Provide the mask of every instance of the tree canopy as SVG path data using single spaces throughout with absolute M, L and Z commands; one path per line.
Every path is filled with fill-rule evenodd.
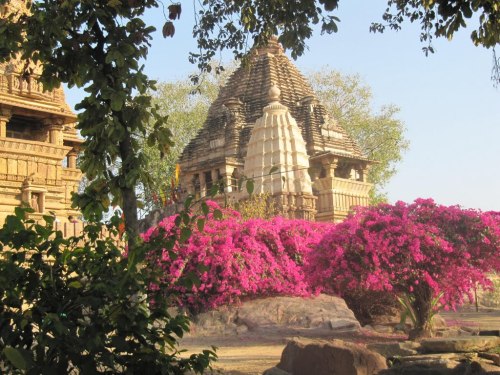
M 172 180 L 174 176 L 177 161 L 184 148 L 195 135 L 205 121 L 209 106 L 216 98 L 221 84 L 227 77 L 227 70 L 219 74 L 205 74 L 195 88 L 189 78 L 168 82 L 162 82 L 158 84 L 158 90 L 153 93 L 153 103 L 158 106 L 160 114 L 168 117 L 167 127 L 172 136 L 173 144 L 168 153 L 163 155 L 157 146 L 149 146 L 146 137 L 138 141 L 148 161 L 149 173 L 144 176 L 146 180 L 141 180 L 140 197 L 144 204 L 144 211 L 150 211 L 153 207 L 163 206 L 166 200 L 171 196 Z M 154 131 L 154 123 L 148 123 L 147 132 Z

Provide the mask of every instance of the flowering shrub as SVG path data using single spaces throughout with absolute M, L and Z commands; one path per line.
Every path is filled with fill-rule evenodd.
M 484 287 L 492 286 L 485 273 L 494 270 L 500 270 L 500 233 L 499 216 L 495 213 L 483 213 L 473 210 L 464 210 L 457 206 L 448 207 L 435 204 L 432 200 L 419 199 L 410 205 L 399 201 L 394 205 L 382 204 L 375 207 L 360 208 L 343 222 L 331 228 L 312 255 L 307 270 L 311 284 L 317 290 L 341 294 L 345 291 L 360 288 L 410 296 L 417 323 L 413 337 L 430 334 L 429 322 L 432 312 L 432 300 L 439 296 L 441 305 L 452 307 L 463 302 L 463 298 L 478 284 Z
M 304 296 L 311 293 L 303 271 L 303 264 L 308 260 L 308 254 L 332 225 L 298 220 L 290 220 L 279 217 L 268 220 L 258 219 L 242 220 L 238 212 L 226 208 L 223 212 L 222 219 L 218 220 L 209 217 L 202 231 L 196 229 L 185 243 L 176 245 L 170 250 L 166 248 L 150 255 L 150 261 L 152 265 L 160 266 L 164 272 L 159 284 L 152 287 L 163 289 L 165 293 L 177 296 L 177 302 L 195 312 L 222 305 L 237 302 L 244 297 L 276 295 L 297 295 Z M 158 240 L 158 235 L 167 241 L 171 235 L 179 230 L 174 217 L 169 217 L 143 234 L 143 240 L 148 241 Z M 214 202 L 207 202 L 211 210 L 221 210 Z M 181 282 L 187 279 L 194 283 Z

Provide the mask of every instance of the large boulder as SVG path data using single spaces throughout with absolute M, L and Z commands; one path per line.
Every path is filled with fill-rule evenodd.
M 263 298 L 247 301 L 238 306 L 223 307 L 207 312 L 199 314 L 193 318 L 192 333 L 197 336 L 222 335 L 236 335 L 248 332 L 270 332 L 271 330 L 288 329 L 322 330 L 340 332 L 356 332 L 360 329 L 360 325 L 353 313 L 347 306 L 343 299 L 333 296 L 320 295 L 309 298 L 295 297 L 273 297 Z
M 362 346 L 340 340 L 311 340 L 301 339 L 290 341 L 286 346 L 282 354 L 280 362 L 276 367 L 294 375 L 367 375 L 376 374 L 387 367 L 385 358 L 379 354 L 371 351 Z
M 255 327 L 280 326 L 303 328 L 327 328 L 335 330 L 343 330 L 350 331 L 359 329 L 360 325 L 353 313 L 347 306 L 343 299 L 334 296 L 322 295 L 309 298 L 291 297 L 273 297 L 253 300 L 243 303 L 238 309 L 238 320 L 246 322 Z

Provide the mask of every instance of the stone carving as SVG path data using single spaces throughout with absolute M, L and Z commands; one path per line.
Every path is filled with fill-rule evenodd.
M 39 198 L 38 194 L 34 193 L 32 193 L 31 196 L 30 204 L 31 208 L 33 208 L 35 212 L 40 212 L 39 207 L 39 203 L 38 205 Z

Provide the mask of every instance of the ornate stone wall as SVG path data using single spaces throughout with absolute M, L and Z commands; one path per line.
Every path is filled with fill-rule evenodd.
M 40 65 L 27 64 L 19 58 L 0 64 L 0 225 L 6 216 L 13 213 L 15 207 L 26 205 L 30 206 L 36 211 L 31 217 L 38 218 L 45 214 L 54 213 L 60 223 L 72 221 L 80 214 L 71 207 L 71 193 L 76 192 L 82 175 L 76 164 L 77 155 L 82 141 L 78 136 L 75 127 L 76 116 L 72 113 L 65 101 L 62 88 L 46 92 L 39 80 L 39 74 L 43 71 Z M 12 12 L 27 12 L 26 1 L 11 1 L 0 9 L 0 18 Z

